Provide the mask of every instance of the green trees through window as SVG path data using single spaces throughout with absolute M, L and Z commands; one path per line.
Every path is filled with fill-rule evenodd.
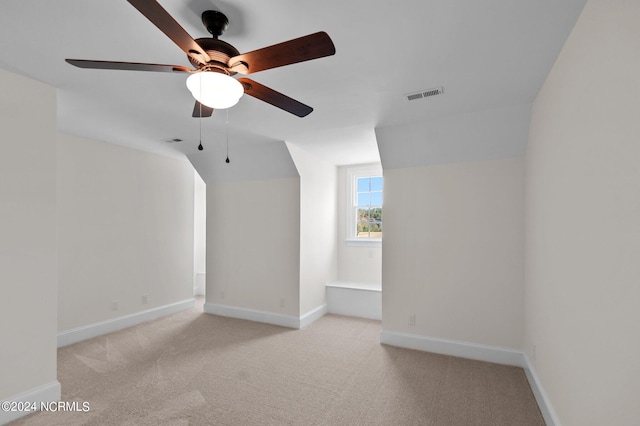
M 356 198 L 357 204 L 357 238 L 381 238 L 382 234 L 382 214 L 383 192 L 383 176 L 371 176 L 369 177 L 358 177 L 356 182 L 357 194 Z

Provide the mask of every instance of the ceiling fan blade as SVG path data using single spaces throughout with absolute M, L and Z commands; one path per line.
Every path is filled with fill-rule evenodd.
M 208 55 L 194 40 L 156 0 L 127 0 L 133 6 L 155 25 L 177 45 L 189 56 L 201 63 L 206 63 L 211 59 Z
M 236 56 L 229 60 L 229 65 L 232 71 L 247 74 L 269 69 L 328 56 L 335 54 L 335 47 L 330 37 L 324 32 L 319 32 L 267 47 Z M 248 70 L 244 67 L 246 63 Z
M 192 117 L 197 118 L 201 118 L 210 117 L 212 114 L 214 109 L 205 105 L 204 105 L 197 101 L 195 101 L 194 109 L 193 110 Z
M 293 114 L 299 117 L 305 117 L 313 111 L 313 108 L 261 84 L 247 78 L 240 78 L 238 79 L 242 84 L 246 94 L 261 100 Z
M 142 63 L 126 62 L 104 61 L 90 60 L 66 59 L 66 62 L 77 67 L 83 68 L 98 69 L 128 70 L 141 71 L 168 72 L 191 72 L 194 71 L 186 66 L 158 64 Z

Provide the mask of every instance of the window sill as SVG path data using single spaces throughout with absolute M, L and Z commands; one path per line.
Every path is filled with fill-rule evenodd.
M 382 245 L 382 239 L 351 239 L 349 240 L 345 240 L 346 245 L 348 246 L 352 246 L 357 247 L 357 246 L 364 247 L 381 247 Z

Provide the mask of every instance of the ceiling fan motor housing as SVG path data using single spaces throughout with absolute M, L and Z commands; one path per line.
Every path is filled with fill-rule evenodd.
M 212 34 L 213 38 L 199 38 L 194 41 L 206 52 L 210 59 L 206 64 L 198 61 L 197 56 L 195 57 L 188 55 L 188 59 L 195 68 L 201 71 L 207 71 L 222 72 L 228 75 L 234 75 L 238 72 L 244 73 L 248 70 L 247 64 L 240 62 L 233 64 L 229 63 L 230 58 L 236 57 L 240 54 L 238 50 L 230 44 L 218 39 L 226 29 L 229 22 L 227 17 L 221 12 L 213 10 L 208 10 L 201 13 L 202 21 L 207 30 Z M 233 71 L 230 67 L 234 67 Z
M 200 38 L 195 40 L 209 56 L 211 59 L 205 66 L 223 69 L 225 73 L 232 75 L 236 73 L 227 70 L 228 66 L 227 65 L 230 58 L 237 56 L 240 54 L 238 50 L 228 43 L 216 38 Z M 189 56 L 188 59 L 195 68 L 201 68 L 204 66 L 196 60 Z

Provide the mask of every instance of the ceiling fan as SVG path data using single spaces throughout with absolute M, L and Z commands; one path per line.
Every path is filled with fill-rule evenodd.
M 248 78 L 233 78 L 235 74 L 250 74 L 265 70 L 328 56 L 335 54 L 335 47 L 329 36 L 324 32 L 319 32 L 242 54 L 230 44 L 218 39 L 228 25 L 228 18 L 220 11 L 208 10 L 202 13 L 202 22 L 213 37 L 193 39 L 156 0 L 126 0 L 131 4 L 185 52 L 194 69 L 178 65 L 72 59 L 65 59 L 68 63 L 81 68 L 190 73 L 187 86 L 196 100 L 192 117 L 210 117 L 215 109 L 222 109 L 235 105 L 243 93 L 282 109 L 299 117 L 304 117 L 313 111 L 313 108 Z

